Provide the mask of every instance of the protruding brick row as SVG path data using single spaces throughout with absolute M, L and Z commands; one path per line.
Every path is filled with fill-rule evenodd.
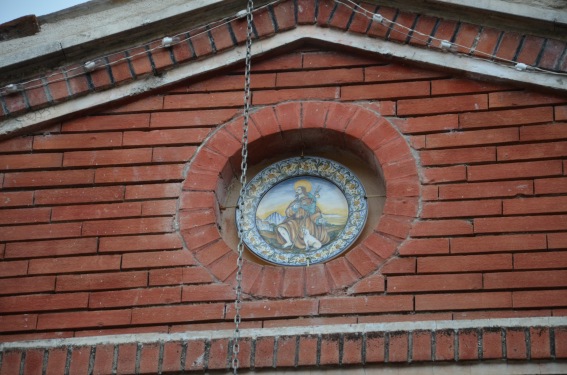
M 565 327 L 522 327 L 514 328 L 495 326 L 478 328 L 396 331 L 370 331 L 362 333 L 300 334 L 284 336 L 243 337 L 240 342 L 239 364 L 242 369 L 260 369 L 311 366 L 338 366 L 347 368 L 352 365 L 386 363 L 477 361 L 490 361 L 496 359 L 521 360 L 547 360 L 565 357 Z M 10 374 L 13 369 L 17 373 L 21 366 L 30 371 L 34 368 L 52 370 L 63 369 L 67 366 L 74 371 L 85 371 L 89 368 L 104 373 L 111 372 L 114 367 L 117 371 L 133 373 L 152 373 L 184 370 L 190 372 L 200 372 L 204 370 L 229 369 L 233 342 L 228 338 L 211 339 L 168 340 L 163 342 L 104 344 L 86 346 L 14 349 L 2 352 L 2 374 Z

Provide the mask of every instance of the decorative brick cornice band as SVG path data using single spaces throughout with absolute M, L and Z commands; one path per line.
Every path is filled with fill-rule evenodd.
M 242 329 L 241 368 L 259 369 L 276 368 L 362 365 L 389 363 L 480 361 L 500 359 L 528 361 L 533 360 L 553 360 L 567 358 L 567 318 L 529 318 L 391 323 L 295 327 L 271 329 Z M 81 372 L 104 374 L 117 373 L 166 373 L 182 371 L 222 370 L 229 368 L 231 331 L 215 331 L 189 332 L 173 334 L 144 334 L 16 342 L 0 344 L 2 373 L 16 374 L 36 368 L 41 372 L 49 374 L 67 374 Z
M 189 35 L 203 30 L 196 30 L 186 35 L 191 40 L 176 45 L 171 48 L 159 48 L 149 52 L 162 41 L 156 40 L 107 57 L 107 63 L 119 62 L 91 72 L 86 71 L 79 65 L 65 67 L 69 69 L 76 68 L 83 73 L 69 78 L 63 71 L 53 71 L 23 86 L 23 91 L 10 94 L 0 95 L 0 117 L 5 119 L 35 111 L 93 93 L 119 87 L 124 84 L 153 76 L 161 76 L 164 72 L 217 55 L 221 55 L 242 45 L 244 24 L 243 19 L 237 19 L 224 26 L 193 38 Z M 412 28 L 431 37 L 452 41 L 467 48 L 459 48 L 456 53 L 477 57 L 481 54 L 488 54 L 499 58 L 559 72 L 567 71 L 567 57 L 565 42 L 509 32 L 467 23 L 416 14 L 397 9 L 360 2 L 359 8 L 372 12 L 378 11 L 385 16 L 408 28 Z M 376 39 L 390 41 L 393 49 L 399 46 L 411 46 L 413 50 L 442 51 L 440 44 L 430 38 L 426 41 L 396 26 L 373 22 L 346 6 L 330 0 L 305 0 L 295 1 L 287 0 L 256 12 L 254 17 L 255 35 L 257 39 L 266 39 L 299 26 L 312 25 L 321 28 L 329 28 L 364 37 L 359 44 L 364 44 Z M 499 67 L 493 64 L 491 68 L 483 70 L 487 74 Z M 530 75 L 525 72 L 521 79 Z M 455 67 L 462 66 L 460 61 Z

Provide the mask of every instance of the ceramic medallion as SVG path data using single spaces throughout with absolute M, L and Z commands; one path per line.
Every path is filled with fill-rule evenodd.
M 259 257 L 273 264 L 292 266 L 301 266 L 323 262 L 332 259 L 346 250 L 354 242 L 361 232 L 366 221 L 368 209 L 364 188 L 358 178 L 346 167 L 334 161 L 318 157 L 296 157 L 278 162 L 267 167 L 254 177 L 246 187 L 242 202 L 242 216 L 237 209 L 236 218 L 238 230 L 242 232 L 243 239 L 248 248 Z

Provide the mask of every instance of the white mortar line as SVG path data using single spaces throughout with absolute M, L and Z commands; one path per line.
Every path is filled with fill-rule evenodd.
M 350 47 L 364 51 L 376 53 L 385 57 L 392 57 L 412 62 L 423 63 L 435 68 L 449 69 L 467 74 L 472 77 L 493 79 L 548 89 L 552 89 L 567 93 L 567 77 L 550 74 L 516 70 L 510 67 L 502 66 L 491 62 L 470 57 L 404 45 L 373 38 L 367 36 L 314 26 L 301 26 L 292 30 L 281 33 L 267 39 L 254 42 L 252 53 L 255 57 L 275 51 L 286 45 L 303 41 L 317 41 L 345 47 Z M 107 90 L 89 93 L 85 96 L 70 100 L 66 102 L 32 112 L 0 122 L 0 136 L 7 135 L 40 124 L 57 120 L 70 115 L 117 103 L 123 99 L 157 89 L 162 89 L 199 75 L 243 62 L 245 55 L 244 47 L 237 48 L 197 61 L 177 66 L 159 76 L 150 76 Z
M 365 333 L 374 332 L 407 332 L 419 330 L 427 330 L 431 331 L 488 328 L 493 327 L 511 328 L 552 327 L 567 326 L 567 317 L 533 317 L 527 318 L 492 319 L 431 321 L 349 324 L 326 325 L 295 327 L 262 328 L 258 329 L 241 329 L 241 338 L 251 338 L 285 336 L 335 334 Z M 157 333 L 130 334 L 39 340 L 0 343 L 0 351 L 16 349 L 49 348 L 72 346 L 117 345 L 131 343 L 147 344 L 161 342 L 207 340 L 233 338 L 233 330 L 208 330 L 206 331 L 191 331 L 171 334 Z

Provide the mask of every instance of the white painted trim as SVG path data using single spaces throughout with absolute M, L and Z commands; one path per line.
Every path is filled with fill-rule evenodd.
M 567 317 L 533 317 L 526 318 L 490 319 L 468 320 L 426 321 L 406 322 L 376 323 L 354 324 L 322 325 L 312 326 L 247 329 L 241 329 L 241 338 L 252 338 L 301 335 L 343 334 L 378 332 L 398 332 L 402 331 L 409 332 L 419 330 L 428 330 L 432 331 L 443 330 L 474 329 L 494 327 L 512 328 L 551 327 L 567 326 Z M 116 345 L 134 342 L 144 344 L 160 342 L 204 340 L 220 339 L 233 337 L 233 330 L 208 330 L 206 331 L 191 331 L 171 334 L 157 333 L 130 334 L 41 340 L 0 343 L 0 351 L 12 349 L 49 348 L 68 346 L 89 346 L 105 344 Z
M 463 73 L 475 78 L 502 81 L 545 89 L 550 89 L 567 94 L 567 76 L 516 70 L 511 67 L 504 66 L 488 61 L 465 56 L 447 53 L 390 42 L 361 35 L 309 25 L 297 28 L 254 43 L 252 50 L 253 57 L 280 50 L 285 45 L 306 41 L 312 41 L 353 48 L 362 51 L 375 53 L 379 55 L 419 64 L 426 64 L 434 68 L 447 69 Z M 108 90 L 90 93 L 82 97 L 6 120 L 0 123 L 0 137 L 24 130 L 29 127 L 52 121 L 100 106 L 107 106 L 129 97 L 176 84 L 193 77 L 243 62 L 245 55 L 244 47 L 238 47 L 227 52 L 212 56 L 208 58 L 179 66 L 165 72 L 160 76 L 149 76 Z
M 515 16 L 547 22 L 552 22 L 556 23 L 567 24 L 567 12 L 564 10 L 560 10 L 531 5 L 526 3 L 517 3 L 509 1 L 495 0 L 477 0 L 473 1 L 469 0 L 437 0 L 437 3 L 455 5 L 471 8 L 482 11 L 491 12 L 496 12 Z
M 471 361 L 447 362 L 427 362 L 366 364 L 362 367 L 349 367 L 343 366 L 334 368 L 330 367 L 299 369 L 287 369 L 271 368 L 268 373 L 276 373 L 284 375 L 378 375 L 453 375 L 502 375 L 535 374 L 554 374 L 563 375 L 567 373 L 567 363 L 559 361 L 539 360 L 530 362 L 516 361 L 504 362 L 500 360 L 484 360 L 480 362 Z M 266 374 L 266 369 L 250 370 L 246 369 L 246 374 Z M 225 372 L 225 374 L 232 374 L 232 372 Z
M 80 5 L 76 8 L 84 8 L 83 13 L 77 10 L 74 17 L 66 18 L 53 22 L 45 22 L 40 33 L 28 37 L 24 40 L 20 38 L 0 42 L 0 48 L 4 50 L 0 64 L 0 68 L 18 64 L 24 64 L 28 61 L 41 58 L 50 54 L 59 54 L 64 58 L 66 49 L 73 48 L 79 48 L 82 44 L 108 38 L 125 33 L 144 25 L 149 25 L 175 17 L 181 14 L 190 14 L 212 4 L 220 8 L 225 0 L 182 0 L 152 1 L 141 1 L 110 2 L 106 9 L 101 10 L 91 13 L 85 4 Z M 57 14 L 52 14 L 50 18 L 56 18 Z

